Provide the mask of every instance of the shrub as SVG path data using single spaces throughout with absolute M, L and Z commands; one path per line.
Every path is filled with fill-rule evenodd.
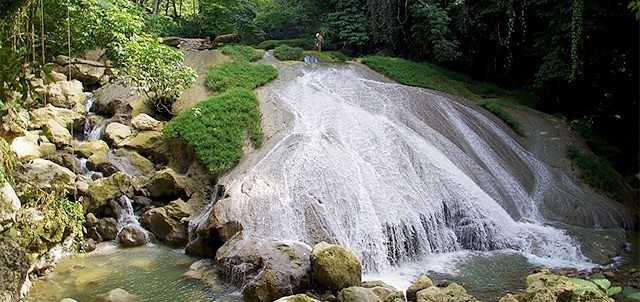
M 350 58 L 344 54 L 340 52 L 334 51 L 336 52 L 331 52 L 331 55 L 334 59 L 338 61 L 343 62 L 350 60 Z
M 216 93 L 222 93 L 230 89 L 238 87 L 249 89 L 253 89 L 260 86 L 277 77 L 277 71 L 273 66 L 262 64 L 253 65 L 246 62 L 233 62 L 219 65 L 211 69 L 208 73 L 205 80 L 206 85 Z
M 625 197 L 622 189 L 620 181 L 615 171 L 611 166 L 608 161 L 598 158 L 588 153 L 582 151 L 573 145 L 568 145 L 565 151 L 568 157 L 578 168 L 579 177 L 585 181 L 594 188 L 606 194 L 619 201 L 624 201 Z
M 261 118 L 258 100 L 253 92 L 245 88 L 234 88 L 223 94 L 211 97 L 184 111 L 169 122 L 164 130 L 164 134 L 168 137 L 175 138 L 194 148 L 195 152 L 212 173 L 216 174 L 232 168 L 243 157 L 242 142 L 244 137 L 248 137 L 256 148 L 262 144 L 263 136 L 260 126 Z
M 288 45 L 292 47 L 298 47 L 305 50 L 309 50 L 314 49 L 313 39 L 290 39 L 288 40 L 267 40 L 260 43 L 255 47 L 258 48 L 268 50 L 274 49 L 281 45 Z
M 234 45 L 232 46 L 225 46 L 221 48 L 222 53 L 226 54 L 236 61 L 246 61 L 251 62 L 259 60 L 262 56 L 264 52 L 260 50 L 257 50 L 249 46 L 239 45 Z
M 479 105 L 481 106 L 497 116 L 509 125 L 518 135 L 523 136 L 524 134 L 524 128 L 516 118 L 514 117 L 507 111 L 502 107 L 492 102 L 488 101 L 484 101 Z
M 304 53 L 302 49 L 298 47 L 292 47 L 288 45 L 284 44 L 279 46 L 274 49 L 273 54 L 277 59 L 282 61 L 287 60 L 300 60 L 304 57 Z

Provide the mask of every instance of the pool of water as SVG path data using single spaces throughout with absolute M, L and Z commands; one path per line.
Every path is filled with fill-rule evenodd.
M 53 273 L 45 278 L 36 280 L 26 301 L 59 301 L 63 298 L 72 298 L 78 301 L 94 301 L 96 296 L 120 288 L 147 301 L 242 301 L 241 295 L 236 288 L 225 284 L 221 284 L 212 288 L 206 286 L 199 281 L 182 277 L 184 273 L 188 271 L 191 264 L 198 259 L 187 256 L 182 250 L 171 249 L 162 245 L 152 245 L 128 249 L 118 248 L 110 244 L 100 246 L 98 250 L 90 253 L 73 255 L 61 260 Z

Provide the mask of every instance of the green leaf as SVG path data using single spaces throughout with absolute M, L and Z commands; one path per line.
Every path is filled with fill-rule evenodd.
M 610 286 L 611 284 L 609 280 L 602 278 L 594 278 L 592 281 L 599 286 L 604 290 L 606 291 Z
M 628 285 L 624 287 L 623 292 L 622 290 L 624 296 L 630 299 L 640 300 L 640 290 L 637 289 L 632 286 L 630 286 Z
M 622 288 L 617 286 L 615 287 L 610 287 L 606 292 L 608 296 L 613 296 L 622 291 Z
M 576 278 L 570 278 L 569 281 L 581 287 L 578 289 L 583 289 L 589 291 L 597 291 L 598 289 L 596 285 L 592 282 L 587 280 Z

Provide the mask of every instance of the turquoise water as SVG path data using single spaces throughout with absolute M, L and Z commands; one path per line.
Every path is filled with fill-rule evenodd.
M 162 245 L 147 246 L 127 249 L 106 245 L 91 253 L 73 255 L 62 260 L 52 274 L 43 279 L 35 281 L 33 287 L 29 293 L 28 301 L 59 301 L 63 298 L 72 298 L 80 302 L 87 301 L 94 301 L 96 296 L 120 288 L 147 301 L 187 301 L 191 302 L 202 301 L 242 301 L 242 297 L 236 288 L 229 285 L 223 284 L 210 288 L 203 285 L 200 281 L 184 278 L 183 274 L 188 271 L 190 265 L 198 259 L 187 256 L 183 251 L 171 249 Z

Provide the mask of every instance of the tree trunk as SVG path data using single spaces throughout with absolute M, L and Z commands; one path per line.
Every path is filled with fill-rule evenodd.
M 152 14 L 157 14 L 159 5 L 159 0 L 154 0 L 153 8 L 152 10 Z

